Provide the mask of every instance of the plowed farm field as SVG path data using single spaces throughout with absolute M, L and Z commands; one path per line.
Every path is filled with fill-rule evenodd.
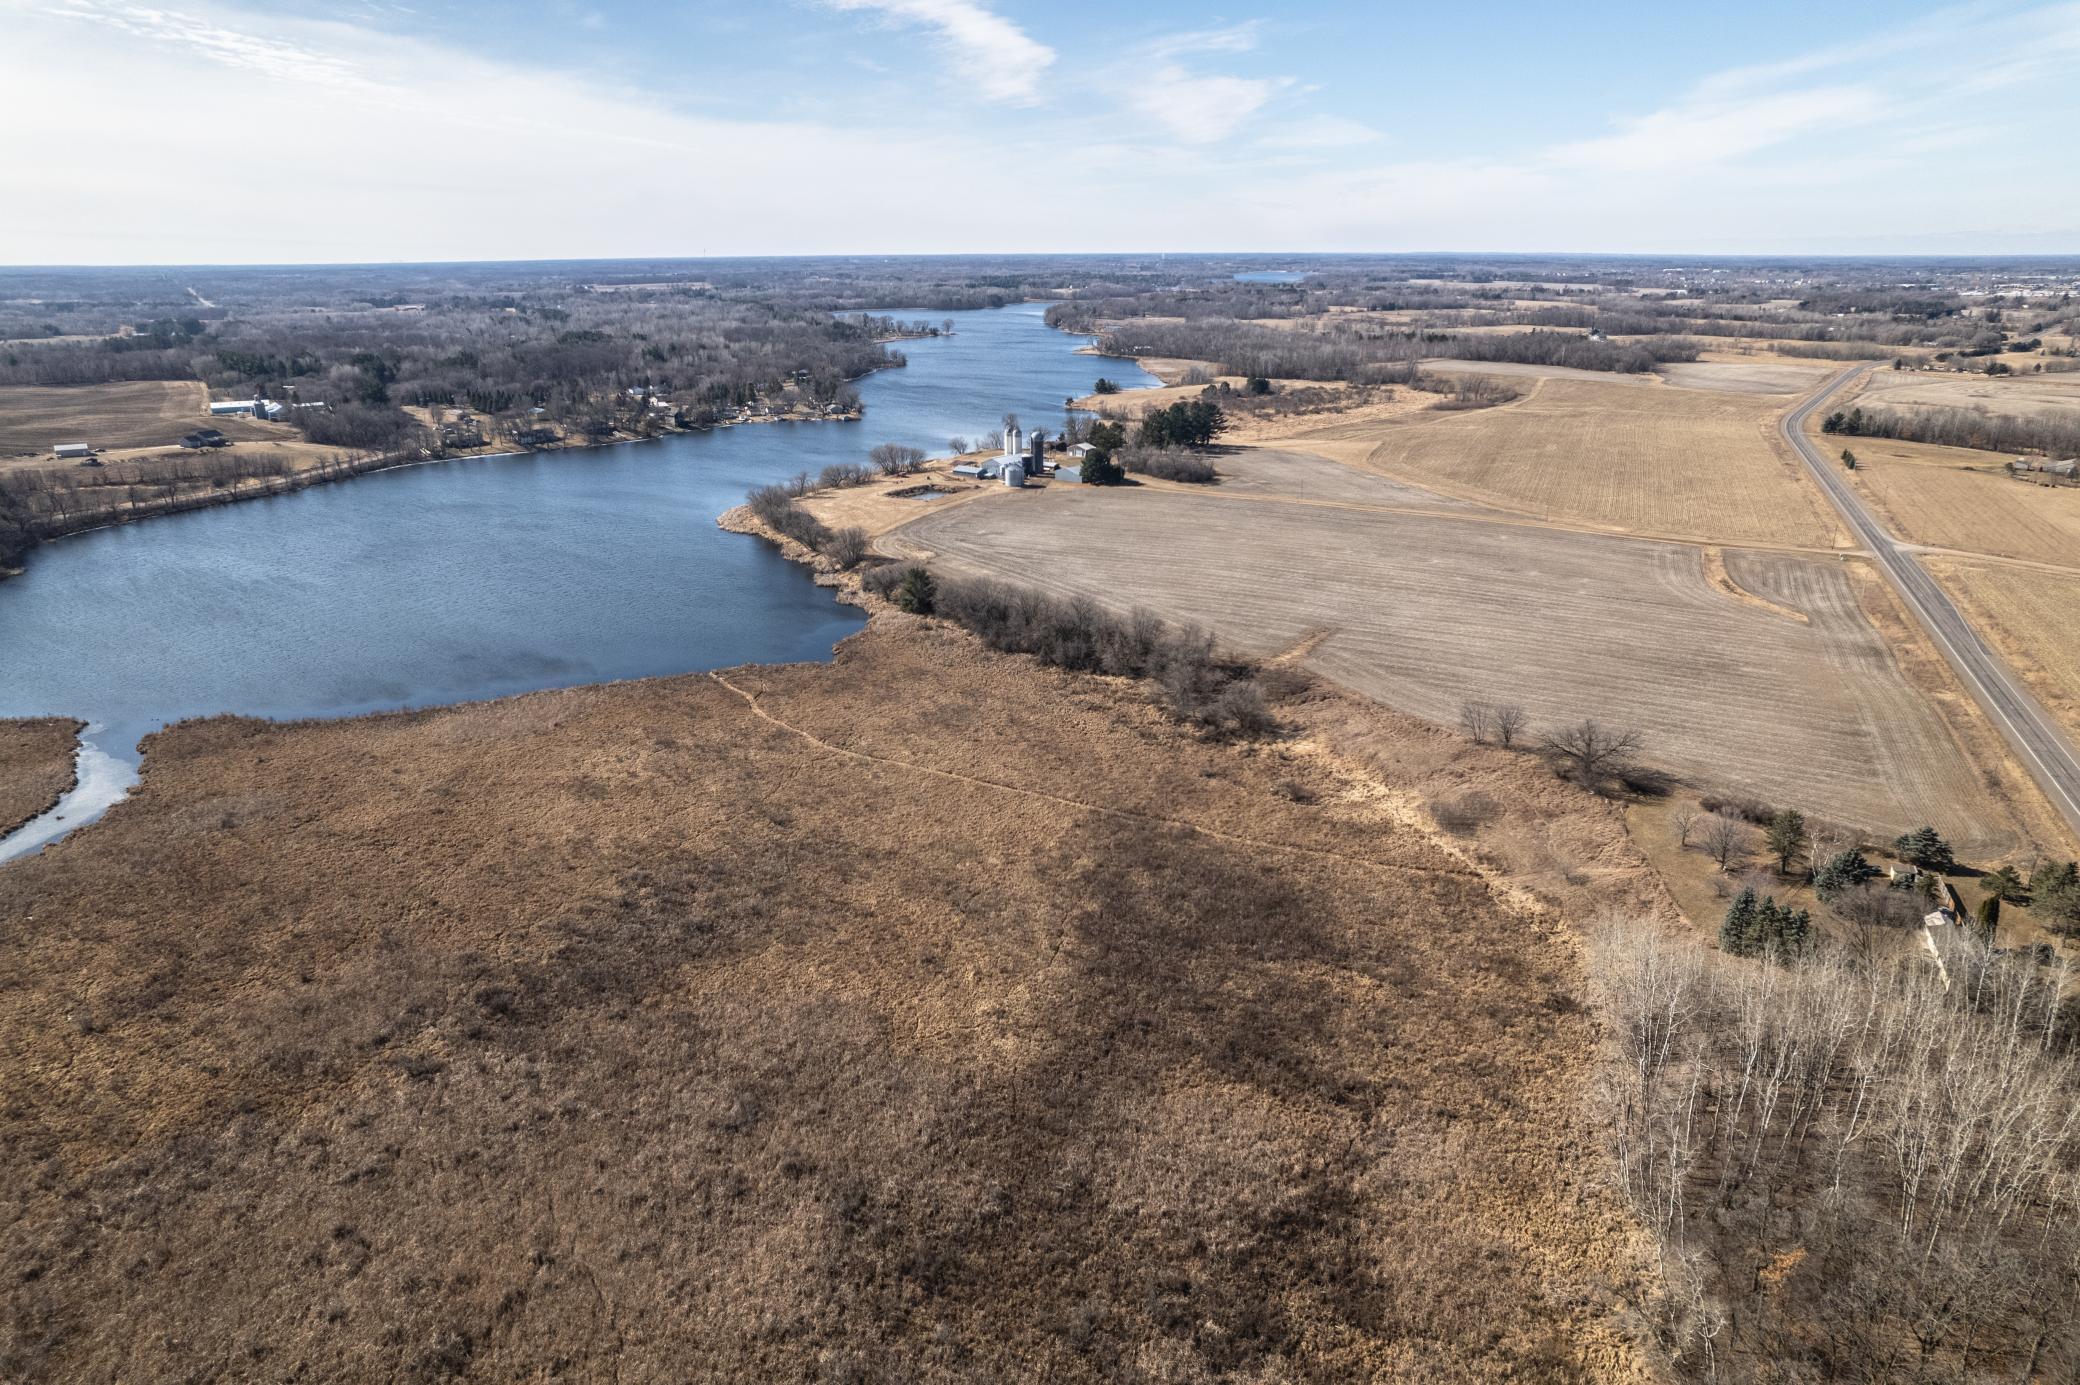
M 2073 737 L 2080 740 L 2080 571 L 2069 575 L 2009 565 L 1940 557 L 1924 560 L 1930 571 L 2046 707 Z
M 1895 535 L 1914 543 L 2080 568 L 2080 487 L 2040 485 L 2012 478 L 1999 471 L 1999 454 L 1870 438 L 1844 440 L 1860 463 L 1852 479 Z M 1826 441 L 1838 456 L 1835 438 Z
M 1824 548 L 1834 546 L 1839 525 L 1793 461 L 1778 450 L 1773 435 L 1781 398 L 1549 377 L 1519 402 L 1478 411 L 1326 426 L 1288 439 L 1288 446 L 1314 450 L 1455 496 L 1551 520 L 1639 535 Z
M 1450 725 L 1468 697 L 1520 704 L 1538 729 L 1589 716 L 1642 729 L 1650 762 L 1700 785 L 1737 790 L 1846 824 L 1890 834 L 1927 821 L 1975 847 L 2005 848 L 2013 834 L 1939 712 L 1906 676 L 1862 608 L 1843 559 L 1729 551 L 1724 558 L 1730 579 L 1807 620 L 1715 588 L 1698 547 L 1557 530 L 1475 513 L 1406 514 L 1368 505 L 1178 489 L 1099 492 L 1059 488 L 931 514 L 883 539 L 884 547 L 928 557 L 948 571 L 995 575 L 1205 625 L 1236 650 L 1262 657 L 1320 635 L 1307 661 L 1325 675 L 1397 709 Z

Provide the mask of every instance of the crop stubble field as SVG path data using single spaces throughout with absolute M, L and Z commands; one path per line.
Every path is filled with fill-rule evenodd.
M 1719 541 L 1828 548 L 1835 544 L 1839 525 L 1812 487 L 1772 440 L 1783 401 L 1773 396 L 1545 377 L 1525 399 L 1493 408 L 1375 423 L 1333 424 L 1286 438 L 1283 445 L 1351 462 L 1458 496 L 1553 520 L 1626 532 Z
M 1863 609 L 1844 560 L 1729 549 L 1723 557 L 1730 577 L 1765 600 L 1806 613 L 1804 623 L 1712 587 L 1699 548 L 1467 518 L 1392 512 L 1401 497 L 1384 490 L 1380 507 L 1274 496 L 1148 488 L 1126 494 L 1062 489 L 929 515 L 883 539 L 885 549 L 921 553 L 961 571 L 1004 576 L 1207 625 L 1238 650 L 1263 656 L 1327 631 L 1308 661 L 1325 674 L 1396 709 L 1452 725 L 1466 697 L 1520 703 L 1542 727 L 1590 716 L 1644 730 L 1649 761 L 1707 786 L 1740 790 L 1848 824 L 1891 833 L 1928 822 L 1973 847 L 2001 851 L 2014 845 L 2011 824 L 1926 696 L 1909 679 Z
M 1585 1096 L 1595 1043 L 1574 948 L 1545 921 L 1512 911 L 1441 841 L 1285 751 L 1210 745 L 1160 720 L 1140 689 L 987 654 L 963 634 L 890 614 L 844 645 L 837 662 L 622 684 L 336 723 L 189 722 L 152 738 L 144 785 L 96 826 L 0 874 L 0 1042 L 13 1059 L 0 1146 L 16 1170 L 0 1232 L 0 1373 L 12 1378 L 232 1376 L 704 1379 L 1117 1379 L 1123 1362 L 1149 1378 L 1643 1379 L 1616 1313 L 1644 1290 L 1642 1242 L 1607 1186 Z
M 2069 574 L 1936 555 L 1923 560 L 1932 575 L 1949 591 L 1981 634 L 1986 635 L 2075 741 L 2080 739 L 2080 571 Z
M 208 393 L 198 381 L 144 381 L 78 386 L 0 386 L 0 456 L 47 456 L 58 442 L 86 442 L 104 450 L 176 445 L 181 435 L 211 425 L 235 439 L 287 439 L 296 436 L 285 429 L 271 429 L 240 418 L 212 419 L 207 412 Z
M 1894 535 L 1909 542 L 2080 569 L 2080 487 L 2040 485 L 2010 477 L 2001 470 L 2002 454 L 1868 437 L 1822 437 L 1822 455 L 1836 460 L 1846 447 L 1859 461 L 1851 479 Z

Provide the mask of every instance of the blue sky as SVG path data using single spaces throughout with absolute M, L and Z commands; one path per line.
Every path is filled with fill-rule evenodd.
M 2080 4 L 1483 5 L 1303 3 L 1215 12 L 1158 0 L 1133 6 L 993 0 L 766 0 L 758 5 L 557 0 L 545 5 L 203 0 L 1 0 L 0 262 L 196 262 L 860 252 L 1164 250 L 1494 250 L 1707 253 L 2080 253 L 2080 157 L 2066 137 L 2080 108 Z

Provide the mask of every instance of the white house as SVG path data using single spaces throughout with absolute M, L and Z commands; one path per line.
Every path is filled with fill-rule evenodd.
M 91 444 L 82 442 L 56 443 L 52 449 L 56 457 L 66 459 L 84 459 L 92 457 L 95 450 Z

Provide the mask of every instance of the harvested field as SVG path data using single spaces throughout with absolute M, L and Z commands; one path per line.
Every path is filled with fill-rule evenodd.
M 2073 738 L 2080 741 L 2080 571 L 2066 574 L 2009 565 L 1931 556 L 1923 562 L 1969 618 Z
M 1456 414 L 1326 426 L 1289 440 L 1287 445 L 1357 462 L 1351 443 L 1370 443 L 1361 464 L 1417 485 L 1531 515 L 1622 532 L 1726 542 L 1831 547 L 1839 524 L 1795 463 L 1779 452 L 1773 435 L 1779 400 L 1637 384 L 1555 378 L 1541 381 L 1526 398 L 1504 406 Z
M 64 717 L 0 720 L 0 838 L 51 807 L 74 783 L 76 739 L 84 724 Z
M 1680 388 L 1735 393 L 1748 393 L 1786 396 L 1806 394 L 1819 387 L 1836 366 L 1832 363 L 1810 362 L 1800 364 L 1714 361 L 1674 362 L 1662 364 L 1657 372 L 1668 384 Z
M 1427 358 L 1422 363 L 1424 368 L 1439 374 L 1465 373 L 1527 379 L 1577 380 L 1607 385 L 1649 388 L 1661 383 L 1655 375 L 1648 373 L 1625 373 L 1593 370 L 1557 365 L 1499 361 L 1475 361 L 1453 358 Z
M 1859 460 L 1851 479 L 1893 534 L 1911 542 L 2080 569 L 2080 487 L 2039 485 L 2005 475 L 1999 454 L 1865 437 L 1828 438 L 1822 455 L 1837 455 L 1844 446 Z
M 1482 507 L 1400 482 L 1379 473 L 1363 471 L 1325 457 L 1301 451 L 1252 446 L 1216 449 L 1212 457 L 1220 476 L 1218 484 L 1223 496 L 1261 496 L 1407 509 L 1486 512 Z
M 1880 370 L 1873 373 L 1856 402 L 1886 405 L 1971 408 L 2018 416 L 2080 412 L 2080 372 L 2001 376 Z
M 78 441 L 109 449 L 176 445 L 181 436 L 203 426 L 215 426 L 234 439 L 295 436 L 289 431 L 238 419 L 211 419 L 207 412 L 208 393 L 200 382 L 143 381 L 68 387 L 0 386 L 0 456 L 47 456 L 55 443 Z
M 1536 917 L 1506 909 L 1458 855 L 1305 757 L 1203 743 L 1158 720 L 1140 690 L 987 655 L 956 632 L 886 615 L 828 666 L 753 669 L 337 723 L 193 722 L 152 738 L 138 795 L 68 842 L 0 871 L 0 1031 L 11 1065 L 0 1147 L 15 1170 L 0 1231 L 0 1373 L 12 1379 L 153 1378 L 1090 1379 L 1645 1380 L 1620 1319 L 1646 1292 L 1640 1236 L 1613 1200 L 1584 1097 L 1595 1049 L 1574 950 Z
M 1726 572 L 1761 602 L 1739 601 L 1709 584 L 1699 549 L 1461 516 L 1400 514 L 1351 506 L 1187 492 L 1181 489 L 1127 493 L 1056 491 L 932 515 L 882 540 L 962 571 L 995 574 L 1205 624 L 1243 653 L 1269 654 L 1311 633 L 1331 632 L 1306 658 L 1310 666 L 1385 704 L 1450 726 L 1467 697 L 1522 705 L 1538 729 L 1589 716 L 1643 730 L 1650 762 L 1698 783 L 1798 806 L 1810 813 L 1892 835 L 1928 820 L 1975 850 L 2005 850 L 2018 835 L 2007 810 L 1987 790 L 1928 697 L 1909 681 L 1863 611 L 1842 560 L 1728 550 Z M 1762 602 L 1804 613 L 1804 624 Z

